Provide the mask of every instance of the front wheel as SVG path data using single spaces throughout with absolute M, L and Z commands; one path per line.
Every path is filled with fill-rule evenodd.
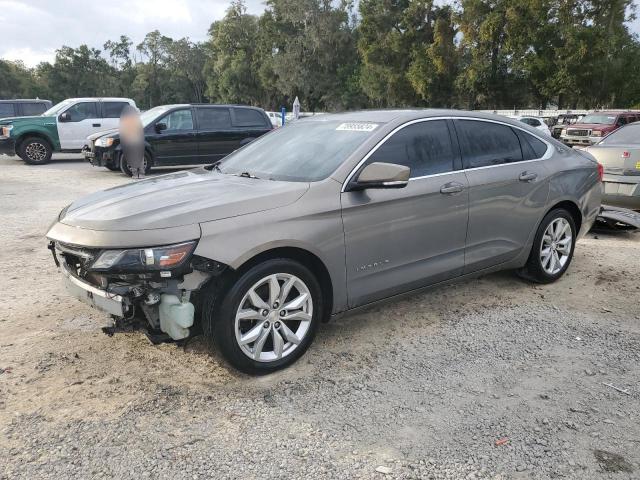
M 215 343 L 232 366 L 246 373 L 257 374 L 272 372 L 290 365 L 303 355 L 311 343 L 323 313 L 323 299 L 318 281 L 308 267 L 289 259 L 272 259 L 250 268 L 232 285 L 211 312 L 204 312 L 203 320 L 212 324 L 204 326 L 204 331 Z
M 128 165 L 124 154 L 120 154 L 119 169 L 126 175 L 130 177 L 133 175 Z M 149 154 L 145 150 L 143 164 L 145 176 L 149 174 L 151 170 L 151 158 Z
M 525 267 L 519 272 L 523 277 L 538 283 L 551 283 L 557 280 L 565 273 L 569 266 L 573 256 L 577 234 L 574 219 L 568 211 L 559 208 L 548 213 L 542 221 L 535 236 L 531 253 Z
M 53 151 L 51 146 L 48 141 L 38 137 L 29 137 L 20 143 L 18 154 L 27 164 L 34 165 L 42 165 L 48 163 L 51 159 Z

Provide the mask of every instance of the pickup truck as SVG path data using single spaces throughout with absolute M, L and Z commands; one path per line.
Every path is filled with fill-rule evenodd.
M 102 130 L 117 128 L 121 111 L 127 105 L 136 106 L 134 100 L 123 98 L 75 98 L 64 100 L 38 116 L 0 118 L 0 154 L 17 155 L 27 163 L 33 165 L 48 164 L 54 152 L 80 153 L 85 145 L 87 137 Z
M 565 127 L 561 130 L 560 140 L 568 146 L 580 146 L 587 147 L 599 142 L 604 137 L 610 133 L 627 124 L 640 120 L 640 113 L 634 112 L 599 111 L 590 113 L 583 117 L 580 121 Z

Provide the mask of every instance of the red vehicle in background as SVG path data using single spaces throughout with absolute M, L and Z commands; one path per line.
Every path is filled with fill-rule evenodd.
M 570 146 L 589 146 L 598 142 L 604 137 L 610 133 L 623 126 L 640 120 L 640 112 L 600 111 L 602 112 L 592 112 L 583 117 L 579 122 L 562 129 L 560 136 L 561 141 Z

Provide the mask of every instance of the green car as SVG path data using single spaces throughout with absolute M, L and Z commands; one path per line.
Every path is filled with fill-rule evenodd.
M 134 100 L 123 98 L 76 98 L 62 101 L 39 116 L 0 118 L 0 154 L 17 155 L 27 163 L 33 165 L 48 164 L 54 152 L 80 153 L 87 143 L 86 138 L 94 133 L 118 127 L 120 114 L 123 108 L 128 105 L 136 107 Z

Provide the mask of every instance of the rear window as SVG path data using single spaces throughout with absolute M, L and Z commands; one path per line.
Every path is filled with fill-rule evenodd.
M 0 103 L 0 118 L 13 116 L 15 115 L 14 104 L 12 103 Z
M 598 144 L 600 145 L 640 145 L 640 124 L 632 124 L 620 128 L 607 136 Z
M 544 156 L 547 150 L 547 145 L 542 141 L 530 134 L 518 129 L 514 129 L 520 141 L 524 160 L 531 160 L 541 158 Z
M 129 104 L 126 102 L 103 102 L 103 118 L 119 118 L 123 109 Z
M 231 126 L 231 120 L 230 113 L 228 108 L 198 108 L 197 111 L 198 127 L 202 130 L 210 130 L 230 128 Z
M 474 168 L 521 161 L 523 157 L 519 139 L 511 127 L 501 124 L 491 122 L 472 120 L 457 120 L 456 125 L 465 168 Z
M 233 108 L 235 118 L 234 121 L 234 126 L 245 127 L 266 127 L 266 120 L 263 115 L 260 111 L 247 108 Z
M 22 103 L 22 115 L 27 116 L 34 116 L 39 115 L 47 110 L 45 103 Z

